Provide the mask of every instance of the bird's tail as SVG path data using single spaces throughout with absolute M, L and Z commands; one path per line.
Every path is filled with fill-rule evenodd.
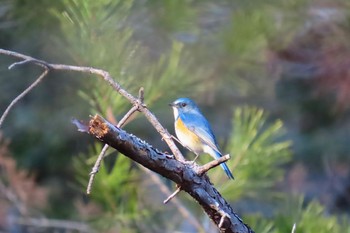
M 221 163 L 220 165 L 224 170 L 229 179 L 234 179 L 234 177 L 228 167 L 226 163 Z
M 220 166 L 222 167 L 229 179 L 234 179 L 234 177 L 228 167 L 226 163 L 221 163 Z M 221 157 L 222 157 L 222 155 L 216 151 L 210 148 L 211 149 L 210 153 L 213 157 L 217 159 Z

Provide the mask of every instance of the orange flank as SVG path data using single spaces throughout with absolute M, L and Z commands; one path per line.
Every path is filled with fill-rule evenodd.
M 194 151 L 198 151 L 202 149 L 202 144 L 200 138 L 194 133 L 187 128 L 184 124 L 180 117 L 176 120 L 175 125 L 175 127 L 176 133 L 180 141 L 186 146 L 190 148 Z

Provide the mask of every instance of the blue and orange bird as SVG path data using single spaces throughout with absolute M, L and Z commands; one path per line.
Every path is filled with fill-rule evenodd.
M 178 138 L 183 145 L 188 148 L 195 153 L 197 158 L 199 154 L 206 153 L 210 155 L 215 159 L 222 157 L 222 153 L 220 151 L 216 140 L 209 123 L 205 117 L 202 114 L 199 108 L 194 101 L 188 98 L 179 98 L 169 105 L 173 108 L 175 123 L 175 131 Z M 224 170 L 227 175 L 230 179 L 235 179 L 226 164 L 225 162 L 220 164 Z

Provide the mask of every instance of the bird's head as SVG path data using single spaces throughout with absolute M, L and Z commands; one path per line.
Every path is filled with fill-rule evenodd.
M 169 104 L 173 109 L 175 118 L 177 118 L 180 113 L 195 113 L 199 112 L 199 109 L 195 102 L 189 98 L 180 98 Z

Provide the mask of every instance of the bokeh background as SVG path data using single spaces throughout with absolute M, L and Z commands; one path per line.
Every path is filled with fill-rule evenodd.
M 211 123 L 223 152 L 232 154 L 228 165 L 237 179 L 228 181 L 221 169 L 214 169 L 208 174 L 215 185 L 242 218 L 257 232 L 290 232 L 296 222 L 296 232 L 350 232 L 349 214 L 350 208 L 350 114 L 350 2 L 346 0 L 248 0 L 242 1 L 148 0 L 63 0 L 59 1 L 39 0 L 0 0 L 0 47 L 20 52 L 49 62 L 101 68 L 109 71 L 124 88 L 136 96 L 140 87 L 145 87 L 145 102 L 167 129 L 173 134 L 173 115 L 168 103 L 179 97 L 188 96 L 195 99 Z M 116 123 L 131 106 L 105 83 L 91 75 L 67 72 L 53 72 L 16 106 L 6 119 L 1 129 L 0 158 L 0 232 L 218 232 L 196 203 L 183 192 L 167 205 L 161 203 L 174 188 L 172 183 L 134 163 L 117 152 L 110 150 L 95 181 L 91 195 L 87 196 L 85 191 L 91 168 L 103 145 L 84 134 L 79 133 L 70 122 L 71 118 L 88 119 L 89 115 L 98 113 Z M 40 74 L 40 68 L 27 64 L 8 71 L 8 66 L 17 60 L 0 54 L 0 111 L 4 111 L 8 104 Z M 165 151 L 169 150 L 159 135 L 141 115 L 137 115 L 124 129 Z M 209 162 L 209 156 L 201 156 L 197 163 Z M 180 147 L 190 161 L 195 156 Z

